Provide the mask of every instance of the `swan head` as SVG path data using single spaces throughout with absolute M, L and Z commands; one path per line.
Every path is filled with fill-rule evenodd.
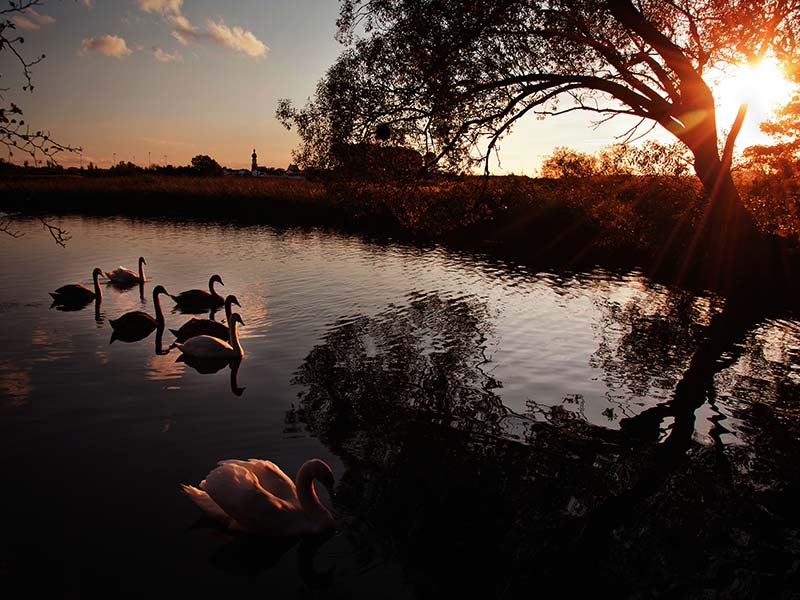
M 221 278 L 218 274 L 213 274 L 215 275 L 212 275 L 209 281 L 209 286 L 212 286 L 215 282 L 221 284 L 219 285 L 224 285 L 224 284 Z
M 231 305 L 235 304 L 237 306 L 241 308 L 241 305 L 236 297 L 237 296 L 230 294 L 232 295 L 228 295 L 225 299 L 225 305 L 228 310 L 230 310 Z
M 154 297 L 160 294 L 169 295 L 169 294 L 163 285 L 158 285 L 153 289 L 153 293 Z
M 230 322 L 231 326 L 234 323 L 238 323 L 244 326 L 245 325 L 239 313 L 232 313 L 230 318 Z
M 145 265 L 147 264 L 144 258 L 145 257 L 139 257 L 139 264 L 141 265 Z
M 105 277 L 105 275 L 101 268 L 95 268 L 92 273 L 92 277 L 95 278 L 101 276 Z

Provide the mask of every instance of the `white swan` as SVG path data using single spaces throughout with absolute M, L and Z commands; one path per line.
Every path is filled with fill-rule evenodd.
M 74 304 L 87 304 L 93 300 L 102 301 L 102 293 L 98 279 L 103 273 L 100 268 L 95 268 L 92 273 L 94 288 L 94 292 L 81 284 L 71 284 L 65 285 L 49 293 L 53 299 L 55 304 L 67 305 Z
M 322 483 L 332 497 L 334 480 L 330 465 L 319 459 L 312 459 L 305 462 L 299 470 L 296 478 L 297 486 L 276 464 L 265 460 L 222 460 L 197 487 L 181 484 L 184 493 L 206 514 L 233 529 L 255 534 L 274 536 L 293 536 L 322 534 L 333 529 L 333 519 L 329 511 L 321 504 L 313 485 L 315 479 Z
M 124 286 L 133 285 L 137 283 L 142 283 L 147 281 L 145 275 L 143 266 L 147 264 L 143 256 L 138 258 L 138 274 L 131 270 L 121 266 L 105 274 L 110 283 Z
M 200 359 L 231 358 L 236 358 L 244 356 L 244 352 L 238 337 L 238 331 L 237 324 L 244 324 L 239 313 L 232 313 L 229 319 L 229 343 L 218 338 L 208 335 L 202 335 L 190 338 L 182 343 L 175 342 L 174 346 L 178 348 L 181 352 L 191 357 Z

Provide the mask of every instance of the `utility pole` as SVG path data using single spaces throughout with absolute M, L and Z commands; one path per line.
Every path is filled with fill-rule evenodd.
M 167 165 L 167 156 L 168 155 L 164 154 L 164 167 L 168 166 Z
M 147 168 L 150 169 L 152 165 L 151 158 L 151 154 L 149 150 L 148 152 L 148 161 Z
M 116 166 L 116 154 L 114 151 L 112 154 L 113 158 L 112 167 Z

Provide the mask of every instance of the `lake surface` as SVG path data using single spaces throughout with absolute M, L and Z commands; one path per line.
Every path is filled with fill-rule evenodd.
M 62 249 L 33 221 L 16 221 L 23 238 L 0 237 L 3 285 L 0 289 L 0 463 L 5 482 L 0 503 L 6 523 L 0 546 L 0 576 L 14 580 L 52 583 L 79 597 L 89 590 L 119 591 L 154 582 L 261 586 L 272 597 L 439 597 L 446 592 L 513 598 L 533 586 L 557 583 L 562 590 L 610 588 L 631 596 L 778 597 L 798 583 L 800 544 L 798 523 L 800 436 L 800 320 L 793 310 L 728 318 L 723 299 L 660 286 L 635 272 L 547 272 L 484 256 L 305 229 L 72 217 L 56 221 L 73 236 Z M 337 533 L 329 539 L 286 546 L 237 536 L 213 526 L 180 491 L 180 483 L 197 484 L 222 458 L 269 458 L 293 477 L 306 458 L 319 457 L 331 464 L 336 480 L 335 498 L 319 493 L 336 517 Z M 221 294 L 235 293 L 241 303 L 243 362 L 206 374 L 179 360 L 170 331 L 131 343 L 113 341 L 108 321 L 134 309 L 153 313 L 152 288 L 160 283 L 171 293 L 206 287 L 212 273 L 222 276 Z M 52 307 L 49 292 L 68 282 L 91 286 L 92 268 L 134 267 L 140 254 L 147 259 L 145 290 L 103 287 L 103 303 L 68 312 Z M 190 319 L 162 296 L 168 329 Z

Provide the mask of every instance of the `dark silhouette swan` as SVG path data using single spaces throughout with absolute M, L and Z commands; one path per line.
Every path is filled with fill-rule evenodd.
M 184 291 L 177 295 L 170 295 L 180 309 L 197 310 L 202 310 L 220 306 L 224 304 L 224 298 L 214 290 L 214 284 L 217 283 L 224 285 L 220 276 L 216 274 L 209 279 L 209 291 L 195 289 Z
M 240 358 L 245 354 L 239 341 L 237 324 L 244 324 L 239 313 L 233 313 L 228 320 L 229 324 L 229 343 L 215 337 L 207 335 L 202 335 L 190 338 L 184 342 L 173 343 L 182 353 L 196 359 L 227 359 Z
M 102 301 L 102 292 L 99 283 L 99 277 L 103 274 L 101 268 L 95 268 L 92 273 L 94 287 L 94 291 L 80 284 L 69 284 L 61 287 L 50 293 L 53 299 L 55 305 L 85 305 L 93 300 Z
M 138 262 L 138 275 L 136 272 L 121 266 L 105 274 L 111 284 L 121 287 L 130 287 L 138 283 L 142 283 L 147 282 L 143 266 L 147 264 L 143 257 L 139 257 Z
M 329 465 L 320 459 L 310 459 L 301 466 L 296 477 L 296 485 L 276 464 L 265 460 L 222 460 L 197 487 L 181 484 L 183 491 L 205 514 L 232 529 L 254 534 L 273 536 L 295 536 L 316 535 L 331 531 L 333 527 L 333 519 L 330 513 L 321 503 L 314 488 L 314 479 L 323 484 L 332 496 L 334 483 L 333 473 Z
M 142 311 L 132 311 L 124 314 L 116 319 L 110 319 L 109 322 L 113 330 L 111 339 L 111 343 L 117 339 L 127 342 L 138 341 L 146 337 L 154 330 L 159 328 L 163 331 L 165 321 L 159 298 L 160 294 L 168 295 L 168 293 L 162 285 L 157 285 L 153 291 L 153 300 L 156 316 L 154 317 L 149 314 Z
M 229 325 L 210 319 L 204 319 L 192 318 L 181 326 L 179 329 L 169 329 L 175 336 L 177 342 L 182 342 L 190 338 L 202 335 L 209 335 L 224 340 L 229 340 Z M 225 298 L 224 305 L 226 319 L 226 323 L 230 322 L 232 310 L 232 303 L 242 308 L 235 295 L 229 295 Z

